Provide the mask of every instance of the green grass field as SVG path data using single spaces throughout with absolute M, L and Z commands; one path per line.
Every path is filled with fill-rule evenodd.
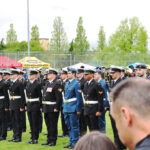
M 58 138 L 57 143 L 57 145 L 55 147 L 43 146 L 40 144 L 46 141 L 47 139 L 47 137 L 43 134 L 46 133 L 46 127 L 44 121 L 43 122 L 43 129 L 42 133 L 40 133 L 39 139 L 39 143 L 37 144 L 29 144 L 25 143 L 25 142 L 30 140 L 30 136 L 29 132 L 30 130 L 29 125 L 27 120 L 27 129 L 26 133 L 23 133 L 22 140 L 22 142 L 18 143 L 8 142 L 8 139 L 11 139 L 12 137 L 12 131 L 8 131 L 7 141 L 6 139 L 6 141 L 1 141 L 0 144 L 0 150 L 10 150 L 8 149 L 13 150 L 50 150 L 48 149 L 55 150 L 62 150 L 64 149 L 63 146 L 68 144 L 69 138 L 65 137 L 67 138 Z M 112 139 L 113 139 L 113 135 L 111 127 L 110 119 L 109 118 L 108 113 L 106 114 L 107 128 L 107 135 Z M 58 134 L 61 135 L 62 133 L 60 120 L 59 118 L 58 130 Z

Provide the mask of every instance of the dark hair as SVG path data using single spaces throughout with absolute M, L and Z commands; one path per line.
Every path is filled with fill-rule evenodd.
M 80 138 L 75 147 L 75 150 L 117 150 L 116 146 L 115 145 L 106 135 L 101 133 L 97 131 L 92 131 L 94 132 L 91 132 L 87 134 Z
M 150 116 L 149 114 L 150 110 L 150 81 L 146 79 L 142 78 L 130 78 L 128 79 L 124 79 L 126 80 L 122 81 L 116 85 L 117 86 L 113 88 L 111 94 L 111 98 L 113 103 L 112 104 L 116 106 L 117 106 L 115 110 L 117 111 L 121 106 L 127 105 L 134 110 L 138 114 L 144 118 L 149 118 Z

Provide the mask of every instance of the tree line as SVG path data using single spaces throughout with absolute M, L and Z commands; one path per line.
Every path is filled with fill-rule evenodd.
M 127 18 L 121 21 L 115 32 L 110 36 L 108 42 L 106 42 L 106 34 L 103 26 L 100 26 L 98 36 L 97 47 L 95 48 L 90 49 L 90 45 L 87 38 L 86 33 L 86 31 L 83 25 L 83 18 L 79 17 L 76 30 L 76 37 L 69 43 L 68 41 L 67 34 L 64 29 L 62 20 L 60 16 L 59 16 L 54 19 L 53 26 L 53 31 L 51 32 L 51 36 L 49 44 L 49 51 L 51 51 L 57 53 L 62 53 L 85 52 L 89 51 L 104 52 L 125 52 L 130 53 L 139 52 L 146 53 L 148 50 L 148 36 L 147 32 L 145 28 L 139 20 L 138 17 L 134 17 L 129 19 Z M 7 33 L 6 44 L 4 42 L 4 38 L 1 39 L 0 44 L 0 50 L 15 50 L 26 51 L 27 49 L 27 43 L 26 41 L 18 42 L 17 38 L 17 34 L 14 28 L 13 24 L 10 24 L 10 28 Z M 31 51 L 33 50 L 37 51 L 38 50 L 43 50 L 43 49 L 40 44 L 39 39 L 40 35 L 39 33 L 39 29 L 37 25 L 31 27 L 31 39 L 30 43 Z

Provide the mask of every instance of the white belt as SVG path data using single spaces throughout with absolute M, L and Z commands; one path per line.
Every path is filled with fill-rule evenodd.
M 77 98 L 70 98 L 72 99 L 64 100 L 64 103 L 69 103 L 70 102 L 77 101 Z
M 12 100 L 19 99 L 22 97 L 20 96 L 10 96 L 11 101 Z
M 4 96 L 0 96 L 0 99 L 4 99 L 6 97 Z
M 98 104 L 98 101 L 84 101 L 84 104 Z
M 34 102 L 39 101 L 39 98 L 28 99 L 27 97 L 27 102 Z
M 56 102 L 44 101 L 42 101 L 42 104 L 52 105 L 56 104 Z

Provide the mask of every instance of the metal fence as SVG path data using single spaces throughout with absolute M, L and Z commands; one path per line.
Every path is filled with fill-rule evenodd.
M 110 66 L 111 64 L 116 65 L 125 66 L 131 63 L 140 62 L 142 62 L 146 64 L 150 64 L 150 53 L 142 54 L 144 53 L 115 53 L 95 52 L 77 53 L 54 53 L 50 51 L 36 51 L 30 53 L 30 56 L 34 56 L 41 60 L 45 62 L 50 63 L 51 67 L 57 68 L 58 69 L 75 64 L 80 62 L 97 66 L 101 65 L 106 66 Z M 7 56 L 17 61 L 28 55 L 28 53 L 23 51 L 0 51 L 0 56 Z

